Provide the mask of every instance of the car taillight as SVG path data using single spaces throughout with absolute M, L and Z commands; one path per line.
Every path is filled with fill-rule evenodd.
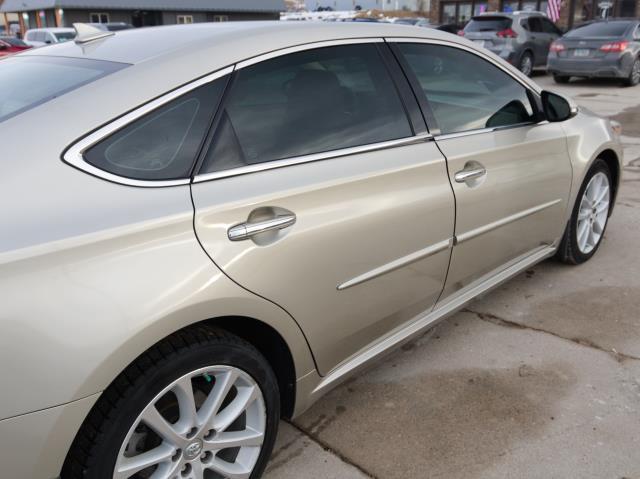
M 557 52 L 564 51 L 566 48 L 563 44 L 555 42 L 553 42 L 550 47 L 550 51 L 553 52 Z
M 606 52 L 621 52 L 626 50 L 630 42 L 626 41 L 616 41 L 618 42 L 614 42 L 603 44 L 600 48 L 600 50 Z
M 496 35 L 501 38 L 515 38 L 517 37 L 517 33 L 513 30 L 510 28 L 508 28 L 497 32 Z
M 458 30 L 457 35 L 462 36 L 464 36 L 464 30 Z

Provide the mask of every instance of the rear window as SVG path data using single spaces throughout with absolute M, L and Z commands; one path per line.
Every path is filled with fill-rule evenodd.
M 3 41 L 13 46 L 21 47 L 25 47 L 29 46 L 26 43 L 19 39 L 12 37 L 0 37 L 0 41 Z
M 58 32 L 54 34 L 58 42 L 64 42 L 72 40 L 76 37 L 76 33 L 74 32 Z
M 576 28 L 565 35 L 568 37 L 616 37 L 623 36 L 628 29 L 633 24 L 630 22 L 598 22 Z
M 127 66 L 126 64 L 84 59 L 53 57 L 35 57 L 21 56 L 5 59 L 0 62 L 0 122 L 24 112 Z
M 469 23 L 465 28 L 465 32 L 486 32 L 501 31 L 511 27 L 512 23 L 512 19 L 505 17 L 496 17 L 483 16 L 479 17 L 473 17 Z

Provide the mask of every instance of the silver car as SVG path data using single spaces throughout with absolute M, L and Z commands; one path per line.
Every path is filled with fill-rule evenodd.
M 622 155 L 618 126 L 540 88 L 508 64 L 470 41 L 431 29 L 381 24 L 272 22 L 162 27 L 111 33 L 82 28 L 76 41 L 0 61 L 0 141 L 2 145 L 0 268 L 0 461 L 3 477 L 15 479 L 88 478 L 259 478 L 270 456 L 281 417 L 292 418 L 365 365 L 426 330 L 479 295 L 547 257 L 580 264 L 594 255 L 601 243 L 618 188 Z
M 523 73 L 529 77 L 532 73 L 534 68 L 546 65 L 551 43 L 562 35 L 561 30 L 545 15 L 539 12 L 518 11 L 511 13 L 486 13 L 473 17 L 459 34 L 488 49 L 516 67 Z

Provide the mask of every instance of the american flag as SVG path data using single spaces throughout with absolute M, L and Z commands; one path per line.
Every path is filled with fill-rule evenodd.
M 548 0 L 547 11 L 547 15 L 553 22 L 557 22 L 560 16 L 561 0 Z

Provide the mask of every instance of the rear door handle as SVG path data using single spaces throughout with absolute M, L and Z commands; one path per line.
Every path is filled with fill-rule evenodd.
M 240 241 L 248 239 L 258 234 L 265 232 L 284 229 L 289 227 L 296 223 L 296 214 L 287 214 L 285 215 L 280 215 L 270 219 L 254 223 L 248 222 L 231 227 L 228 231 L 228 238 L 232 241 Z
M 466 168 L 454 174 L 454 178 L 457 183 L 465 183 L 471 180 L 479 178 L 486 175 L 486 169 L 483 167 L 474 167 L 470 168 Z

